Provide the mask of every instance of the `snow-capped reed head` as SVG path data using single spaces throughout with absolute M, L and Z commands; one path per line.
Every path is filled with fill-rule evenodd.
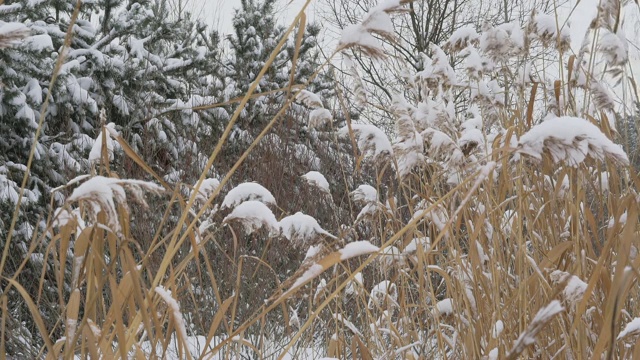
M 520 335 L 513 345 L 506 358 L 511 359 L 515 359 L 528 347 L 537 342 L 536 337 L 554 317 L 565 310 L 558 300 L 553 300 L 546 306 L 540 308 L 526 329 Z
M 199 187 L 198 192 L 196 195 L 196 201 L 201 202 L 199 203 L 204 203 L 210 198 L 220 185 L 220 181 L 215 178 L 208 178 L 203 180 Z M 197 184 L 193 186 L 195 188 Z
M 602 30 L 603 34 L 600 38 L 597 45 L 598 50 L 601 52 L 608 66 L 613 67 L 623 67 L 629 60 L 628 49 L 628 42 L 621 30 L 616 33 L 606 30 Z
M 363 204 L 374 203 L 378 202 L 378 194 L 377 190 L 373 187 L 369 185 L 364 184 L 359 186 L 356 190 L 352 191 L 350 194 L 355 202 L 358 202 Z
M 297 212 L 296 214 L 288 216 L 279 221 L 279 227 L 283 236 L 296 245 L 305 244 L 313 244 L 325 237 L 335 239 L 335 237 L 323 229 L 319 224 L 316 219 L 301 212 Z
M 535 126 L 520 138 L 517 152 L 541 161 L 544 155 L 549 156 L 554 163 L 563 162 L 570 166 L 577 166 L 582 163 L 588 158 L 604 161 L 606 158 L 622 165 L 629 165 L 629 160 L 622 147 L 612 142 L 598 127 L 587 120 L 579 118 L 565 116 L 557 118 L 551 118 Z
M 20 41 L 29 36 L 30 30 L 28 27 L 21 23 L 7 23 L 0 21 L 0 49 L 4 49 L 16 45 Z
M 397 138 L 402 139 L 406 139 L 412 137 L 416 130 L 414 124 L 412 117 L 413 110 L 405 100 L 403 96 L 399 95 L 396 95 L 392 97 L 391 110 L 396 118 L 396 122 Z
M 67 199 L 68 202 L 81 202 L 87 204 L 93 216 L 93 221 L 97 221 L 97 216 L 101 211 L 106 214 L 108 225 L 118 233 L 120 228 L 117 204 L 128 213 L 128 203 L 125 189 L 132 195 L 132 199 L 143 206 L 147 206 L 144 196 L 145 192 L 159 193 L 165 189 L 154 183 L 138 180 L 110 178 L 101 176 L 95 176 L 77 187 Z
M 402 96 L 395 96 L 392 102 L 392 110 L 396 118 L 396 123 L 397 135 L 393 145 L 393 149 L 396 159 L 398 175 L 402 178 L 410 173 L 412 169 L 422 166 L 424 162 L 424 146 L 422 137 L 420 133 L 416 131 L 412 115 L 414 114 L 415 108 L 407 104 Z
M 342 138 L 350 138 L 352 135 L 357 141 L 357 145 L 359 149 L 365 157 L 371 157 L 376 162 L 383 163 L 389 160 L 393 155 L 393 148 L 386 134 L 380 129 L 374 125 L 366 124 L 352 124 L 351 127 L 345 126 L 338 131 L 338 136 Z
M 581 300 L 587 288 L 587 284 L 578 277 L 569 273 L 558 270 L 554 270 L 549 275 L 552 283 L 561 286 L 563 289 L 562 294 L 565 301 L 573 310 Z
M 621 0 L 599 0 L 597 8 L 598 12 L 596 17 L 592 21 L 590 25 L 591 29 L 601 29 L 613 30 L 616 25 L 620 19 Z
M 488 22 L 485 22 L 482 27 L 482 34 L 479 41 L 480 48 L 486 55 L 495 60 L 503 62 L 514 56 L 518 55 L 527 50 L 527 37 L 518 24 L 512 23 L 505 23 L 495 27 Z
M 471 80 L 478 81 L 482 79 L 483 74 L 493 71 L 495 65 L 494 65 L 493 61 L 481 55 L 478 51 L 476 47 L 472 46 L 468 46 L 460 52 L 460 56 L 465 59 L 463 66 Z
M 279 226 L 278 222 L 271 210 L 263 202 L 255 200 L 250 200 L 241 203 L 234 208 L 232 212 L 223 219 L 223 223 L 228 224 L 237 223 L 241 225 L 243 230 L 247 235 L 257 231 L 262 228 L 264 228 L 270 232 L 268 233 L 277 233 Z
M 376 58 L 381 59 L 385 57 L 385 53 L 381 43 L 374 35 L 387 41 L 395 41 L 395 34 L 393 24 L 390 15 L 391 13 L 405 11 L 401 6 L 411 1 L 409 0 L 382 0 L 377 6 L 371 9 L 364 17 L 361 23 L 348 26 L 343 29 L 341 38 L 338 45 L 338 50 L 357 49 L 372 58 Z
M 442 48 L 448 52 L 458 52 L 470 46 L 477 46 L 480 36 L 473 27 L 469 26 L 464 26 L 454 31 L 447 42 L 446 41 Z
M 310 171 L 305 174 L 301 176 L 310 186 L 315 188 L 326 194 L 330 195 L 330 184 L 322 173 L 315 171 Z
M 310 111 L 308 119 L 308 127 L 316 129 L 321 129 L 327 127 L 333 121 L 333 117 L 331 113 L 328 109 L 322 108 L 317 108 Z
M 527 27 L 528 33 L 532 35 L 533 38 L 538 40 L 543 46 L 556 48 L 558 51 L 563 52 L 569 50 L 571 41 L 570 31 L 568 25 L 562 25 L 562 23 L 557 23 L 558 19 L 556 17 L 545 14 L 540 14 L 534 9 Z M 557 27 L 560 25 L 560 29 Z
M 269 190 L 255 182 L 246 182 L 238 185 L 228 192 L 222 203 L 222 209 L 233 208 L 246 201 L 258 201 L 268 205 L 276 206 L 276 200 Z
M 590 84 L 591 96 L 591 100 L 596 109 L 601 110 L 607 111 L 613 113 L 615 105 L 614 99 L 609 90 L 604 87 L 601 83 L 593 79 Z

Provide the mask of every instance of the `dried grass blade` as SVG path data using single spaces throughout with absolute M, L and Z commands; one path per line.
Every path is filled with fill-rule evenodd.
M 306 28 L 306 13 L 302 12 L 299 19 L 298 24 L 298 32 L 296 38 L 294 51 L 290 73 L 289 85 L 287 89 L 287 95 L 290 95 L 291 93 L 295 78 L 295 74 L 301 47 L 303 38 Z
M 28 307 L 35 323 L 49 353 L 49 356 L 55 356 L 54 345 L 49 336 L 48 331 L 40 314 L 40 309 L 36 305 L 31 298 L 29 294 L 22 285 L 13 279 L 9 278 L 4 279 L 11 284 L 18 291 Z

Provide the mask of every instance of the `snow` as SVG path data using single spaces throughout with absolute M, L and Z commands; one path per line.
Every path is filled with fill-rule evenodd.
M 604 172 L 600 172 L 599 177 L 599 184 L 603 193 L 605 193 L 609 191 L 609 173 L 606 171 L 602 171 Z
M 521 67 L 518 71 L 518 77 L 517 77 L 519 85 L 523 86 L 530 83 L 535 80 L 534 79 L 534 75 L 532 71 L 532 65 L 529 63 L 525 63 L 523 67 Z
M 379 212 L 379 211 L 383 209 L 383 205 L 381 203 L 375 202 L 370 202 L 365 205 L 361 210 L 358 215 L 356 219 L 356 221 L 358 221 L 364 218 L 372 216 Z
M 542 322 L 546 322 L 552 317 L 565 310 L 561 305 L 559 301 L 553 300 L 546 306 L 540 309 L 536 314 L 532 321 L 532 323 Z
M 388 246 L 383 250 L 377 260 L 381 263 L 383 269 L 387 269 L 394 266 L 402 267 L 405 263 L 405 256 L 397 247 L 393 246 Z
M 484 143 L 484 135 L 481 130 L 473 128 L 463 131 L 458 141 L 458 146 L 463 149 L 468 146 L 476 146 Z
M 519 141 L 519 152 L 540 160 L 544 152 L 548 151 L 555 163 L 565 161 L 571 166 L 576 166 L 589 157 L 599 160 L 603 160 L 608 157 L 625 165 L 629 163 L 628 157 L 622 148 L 610 140 L 601 132 L 599 128 L 587 120 L 579 118 L 566 116 L 547 120 L 535 126 L 521 137 Z
M 316 277 L 321 274 L 324 270 L 323 266 L 318 264 L 313 264 L 297 279 L 296 280 L 288 292 L 295 289 L 310 280 Z
M 103 130 L 101 130 L 95 140 L 91 149 L 88 160 L 92 163 L 100 163 L 102 156 L 103 134 Z M 106 142 L 107 150 L 108 160 L 113 162 L 114 156 L 114 148 L 115 142 L 112 137 L 112 133 L 109 131 L 107 131 L 105 144 Z M 115 130 L 115 123 L 109 123 L 105 127 Z
M 534 29 L 534 33 L 539 37 L 548 39 L 557 37 L 558 33 L 556 23 L 556 18 L 553 16 L 545 14 L 534 14 L 532 24 Z M 566 35 L 571 36 L 567 34 L 568 28 L 564 27 L 562 32 Z M 559 24 L 562 26 L 562 23 Z
M 369 33 L 365 27 L 360 24 L 356 24 L 345 27 L 343 30 L 341 37 L 339 41 L 339 46 L 351 46 L 356 45 L 361 47 L 374 49 L 378 51 L 382 51 L 383 50 L 378 40 Z
M 316 94 L 310 91 L 304 89 L 299 91 L 296 95 L 296 100 L 302 103 L 306 106 L 312 109 L 323 108 L 321 97 Z
M 566 284 L 563 290 L 563 296 L 565 300 L 570 304 L 575 305 L 582 300 L 584 294 L 587 288 L 587 283 L 586 283 L 576 276 L 559 270 L 554 270 L 550 275 L 551 280 L 556 284 L 566 282 Z
M 553 301 L 538 311 L 526 330 L 520 334 L 519 338 L 514 343 L 514 345 L 510 353 L 519 353 L 527 346 L 534 344 L 536 341 L 535 337 L 542 328 L 542 325 L 548 322 L 556 315 L 565 310 L 557 299 Z
M 390 303 L 390 305 L 397 305 L 397 297 L 398 297 L 396 285 L 388 280 L 384 280 L 373 287 L 370 293 L 370 298 L 368 303 L 368 307 L 373 310 L 374 306 L 380 307 L 384 307 L 385 303 Z
M 511 43 L 509 35 L 505 29 L 498 27 L 494 27 L 487 23 L 483 27 L 483 31 L 479 41 L 479 46 L 481 51 L 487 54 L 497 58 L 508 55 L 511 50 Z
M 474 47 L 470 46 L 461 51 L 461 55 L 465 57 L 464 66 L 465 69 L 468 73 L 470 78 L 475 80 L 479 80 L 484 72 L 491 71 L 494 67 L 493 63 L 489 60 L 482 57 L 478 51 Z
M 414 238 L 404 247 L 403 252 L 404 254 L 408 254 L 415 253 L 419 247 L 421 247 L 426 251 L 430 247 L 431 243 L 431 241 L 429 237 L 423 237 L 419 238 Z
M 311 185 L 315 186 L 321 190 L 325 192 L 329 193 L 329 184 L 324 175 L 319 172 L 315 171 L 311 171 L 301 176 Z
M 504 324 L 502 320 L 497 320 L 492 329 L 492 336 L 494 339 L 498 339 L 503 331 L 504 329 Z
M 446 226 L 448 215 L 445 209 L 440 205 L 435 206 L 431 209 L 428 209 L 433 205 L 426 201 L 421 201 L 416 207 L 414 214 L 411 219 L 421 218 L 423 217 L 431 221 L 438 229 L 442 231 Z
M 475 241 L 476 244 L 476 248 L 478 253 L 478 257 L 481 263 L 484 264 L 490 260 L 490 257 L 486 254 L 482 245 L 478 240 Z
M 213 194 L 220 185 L 220 181 L 215 178 L 208 178 L 204 179 L 200 185 L 196 199 L 203 202 L 207 201 L 209 197 Z
M 440 316 L 447 316 L 453 314 L 453 304 L 452 300 L 453 299 L 447 298 L 436 303 L 436 309 Z
M 29 28 L 22 23 L 14 22 L 4 22 L 0 21 L 0 35 L 6 35 L 15 32 L 29 32 Z
M 389 38 L 395 37 L 394 28 L 389 13 L 401 5 L 399 0 L 386 0 L 381 2 L 375 7 L 371 8 L 365 16 L 360 24 L 355 24 L 345 27 L 342 31 L 341 37 L 338 44 L 339 48 L 344 48 L 352 46 L 359 46 L 367 50 L 372 57 L 380 56 L 384 51 L 381 43 L 371 33 L 375 33 L 383 36 Z
M 25 43 L 32 49 L 37 51 L 50 50 L 54 49 L 52 40 L 50 36 L 46 34 L 42 34 L 38 35 L 34 35 L 29 37 L 25 39 Z
M 128 105 L 126 100 L 123 96 L 119 95 L 114 95 L 113 99 L 113 103 L 114 105 L 122 115 L 128 115 L 130 114 Z
M 332 115 L 330 111 L 324 108 L 317 108 L 312 110 L 309 114 L 308 126 L 312 128 L 318 128 L 322 127 L 331 123 L 332 119 Z
M 392 146 L 386 134 L 376 126 L 367 124 L 353 124 L 351 127 L 356 138 L 358 147 L 365 155 L 373 157 L 376 161 L 384 157 L 393 154 Z M 345 138 L 349 138 L 349 128 L 345 126 L 338 131 L 338 136 Z
M 184 320 L 178 303 L 172 296 L 170 291 L 161 286 L 159 286 L 154 289 L 157 294 L 164 300 L 167 305 L 174 322 L 174 326 L 175 326 L 179 334 L 179 338 L 185 341 L 188 339 Z
M 318 235 L 322 235 L 334 238 L 334 236 L 330 234 L 320 227 L 316 219 L 301 212 L 297 212 L 296 214 L 285 217 L 279 222 L 279 226 L 284 236 L 291 241 L 301 241 L 303 242 L 311 240 Z
M 391 11 L 401 6 L 403 1 L 399 0 L 380 0 L 377 5 L 370 10 L 370 12 L 384 11 L 386 12 Z
M 86 225 L 82 217 L 80 209 L 76 208 L 69 211 L 65 208 L 57 208 L 54 212 L 54 219 L 52 223 L 54 227 L 56 226 L 61 228 L 71 223 L 75 223 L 76 227 L 75 232 L 77 237 L 79 235 L 86 226 Z
M 276 201 L 271 192 L 258 183 L 252 182 L 247 182 L 241 184 L 230 190 L 223 200 L 222 209 L 228 208 L 232 208 L 246 201 L 253 200 L 259 201 L 267 205 L 276 205 Z
M 464 26 L 455 30 L 450 37 L 445 46 L 453 50 L 458 49 L 466 48 L 470 43 L 478 41 L 479 37 L 480 37 L 474 28 L 470 26 Z
M 401 102 L 393 105 L 398 109 L 394 112 L 399 116 L 396 122 L 397 136 L 393 145 L 393 150 L 396 155 L 397 174 L 401 177 L 408 175 L 414 168 L 419 167 L 425 162 L 424 151 L 424 142 L 420 133 L 416 131 L 413 121 L 408 114 L 408 108 Z
M 21 23 L 13 22 L 6 22 L 0 21 L 0 34 L 3 38 L 0 42 L 0 48 L 5 48 L 13 45 L 17 43 L 25 37 L 29 36 L 30 30 L 28 27 Z M 7 10 L 11 9 L 13 7 L 18 7 L 22 6 L 18 3 L 10 5 L 0 5 L 0 14 Z M 36 36 L 42 36 L 41 34 Z
M 290 315 L 289 326 L 293 327 L 295 329 L 299 329 L 300 327 L 300 320 L 297 313 L 297 310 L 290 307 L 290 309 L 289 307 L 291 313 Z
M 127 206 L 127 200 L 124 188 L 131 190 L 138 200 L 142 201 L 141 189 L 152 192 L 161 192 L 164 188 L 153 183 L 139 180 L 110 178 L 99 176 L 95 176 L 77 187 L 67 199 L 68 202 L 79 201 L 85 201 L 90 204 L 95 216 L 102 210 L 106 213 L 109 223 L 114 229 L 119 230 L 118 217 L 114 199 L 122 206 Z
M 353 196 L 354 201 L 358 201 L 368 203 L 374 203 L 378 201 L 377 190 L 373 187 L 369 185 L 364 184 L 360 186 L 355 190 L 351 193 L 352 198 Z
M 456 143 L 452 140 L 450 136 L 443 132 L 436 129 L 431 128 L 424 130 L 421 134 L 424 140 L 428 142 L 429 146 L 430 154 L 435 157 L 443 152 L 448 153 L 457 147 Z
M 360 337 L 361 338 L 365 338 L 365 337 L 357 328 L 353 323 L 346 319 L 345 319 L 343 315 L 339 313 L 337 314 L 333 313 L 333 318 L 342 323 L 350 330 L 356 335 Z
M 316 244 L 318 245 L 313 245 L 309 247 L 305 255 L 305 260 L 312 258 L 319 254 L 322 251 L 323 247 L 321 244 Z
M 620 332 L 616 340 L 620 340 L 630 335 L 635 335 L 640 334 L 640 317 L 636 317 L 626 325 L 624 329 Z
M 40 85 L 36 79 L 31 79 L 27 84 L 24 89 L 24 92 L 27 97 L 36 104 L 41 104 L 43 100 L 43 94 L 42 89 Z
M 431 64 L 425 63 L 425 69 L 417 74 L 418 77 L 424 79 L 433 79 L 442 85 L 450 86 L 457 84 L 456 74 L 449 62 L 449 58 L 440 47 L 434 44 L 430 45 L 433 59 Z
M 20 110 L 17 112 L 15 116 L 16 118 L 28 120 L 28 123 L 31 128 L 36 129 L 38 128 L 38 116 L 36 113 L 28 104 L 24 103 Z
M 363 27 L 369 32 L 388 35 L 389 36 L 394 36 L 394 31 L 393 24 L 390 17 L 384 10 L 380 9 L 373 8 L 369 12 L 362 23 Z
M 353 295 L 358 293 L 360 289 L 364 288 L 364 281 L 363 276 L 361 272 L 359 272 L 354 275 L 352 281 L 351 279 L 345 288 L 345 294 L 348 295 Z
M 238 359 L 242 356 L 242 350 L 236 352 L 228 347 L 223 347 L 217 354 L 211 353 L 214 348 L 227 339 L 225 336 L 215 336 L 207 344 L 207 337 L 199 335 L 193 335 L 187 337 L 184 342 L 190 354 L 193 359 L 211 360 Z M 163 344 L 160 342 L 156 343 L 154 348 L 150 341 L 145 341 L 134 344 L 134 348 L 139 350 L 150 358 L 155 358 L 167 360 L 182 360 L 186 358 L 184 351 L 180 351 L 175 333 L 167 337 L 167 343 Z M 266 354 L 280 354 L 281 350 L 281 344 L 268 338 L 254 339 L 243 338 L 239 336 L 236 336 L 230 340 L 240 343 L 257 344 Z M 318 359 L 321 355 L 319 350 L 315 348 L 295 348 L 283 355 L 283 360 L 291 360 L 295 359 L 304 360 Z M 136 355 L 132 352 L 129 357 L 133 359 Z M 80 359 L 79 354 L 76 359 Z M 332 358 L 325 358 L 329 360 Z
M 341 255 L 340 260 L 347 260 L 354 257 L 373 253 L 378 252 L 380 248 L 372 244 L 368 241 L 364 240 L 365 241 L 358 241 L 352 242 L 346 245 L 343 249 L 339 250 Z
M 607 62 L 611 66 L 623 66 L 629 59 L 628 51 L 629 51 L 628 43 L 621 33 L 606 32 L 601 38 L 598 44 L 598 48 L 603 54 Z
M 239 221 L 243 226 L 245 232 L 249 234 L 265 226 L 271 231 L 276 231 L 279 227 L 278 222 L 270 209 L 263 202 L 255 200 L 248 200 L 236 206 L 232 212 L 223 219 L 223 223 L 227 223 L 233 221 Z
M 325 279 L 320 279 L 317 286 L 316 285 L 316 290 L 313 298 L 313 302 L 317 302 L 319 301 L 321 296 L 325 295 L 327 292 L 327 283 Z
M 621 224 L 625 224 L 627 222 L 627 218 L 628 214 L 626 210 L 625 212 L 623 212 L 617 221 L 617 223 Z M 613 217 L 611 217 L 608 223 L 608 228 L 613 228 L 616 223 L 616 219 Z

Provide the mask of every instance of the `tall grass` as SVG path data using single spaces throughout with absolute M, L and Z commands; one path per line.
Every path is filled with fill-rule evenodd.
M 544 54 L 555 54 L 556 82 L 544 82 L 551 74 L 538 72 L 538 79 L 524 82 L 509 67 L 537 61 L 534 52 L 507 44 L 485 50 L 501 70 L 470 70 L 465 82 L 447 83 L 447 57 L 432 56 L 433 73 L 420 75 L 406 87 L 416 106 L 399 97 L 392 110 L 397 119 L 397 136 L 392 150 L 381 147 L 365 129 L 350 123 L 341 131 L 357 159 L 340 173 L 349 188 L 357 178 L 372 178 L 373 195 L 355 191 L 353 203 L 336 205 L 352 209 L 351 219 L 343 219 L 341 228 L 325 229 L 334 235 L 314 238 L 315 253 L 302 260 L 307 247 L 298 249 L 299 270 L 293 274 L 279 274 L 275 263 L 292 244 L 265 230 L 244 238 L 236 224 L 222 222 L 216 207 L 226 183 L 287 110 L 304 84 L 290 84 L 290 96 L 278 113 L 212 190 L 200 197 L 207 175 L 221 152 L 237 118 L 288 37 L 298 29 L 296 50 L 306 21 L 303 8 L 246 95 L 242 99 L 197 183 L 186 193 L 181 185 L 168 184 L 116 133 L 104 125 L 102 133 L 102 161 L 91 178 L 58 190 L 72 192 L 64 206 L 50 213 L 47 231 L 35 234 L 29 255 L 48 238 L 47 258 L 54 259 L 55 269 L 44 269 L 38 281 L 40 290 L 51 276 L 58 286 L 59 320 L 51 327 L 40 317 L 41 294 L 31 294 L 15 279 L 31 256 L 26 256 L 16 274 L 2 274 L 7 284 L 2 293 L 2 349 L 12 330 L 8 327 L 7 291 L 14 287 L 31 310 L 42 341 L 41 358 L 236 358 L 333 357 L 338 358 L 393 359 L 640 358 L 636 328 L 622 329 L 638 316 L 638 187 L 640 180 L 625 158 L 597 145 L 617 135 L 606 115 L 611 108 L 593 76 L 597 42 L 582 56 L 570 55 L 557 32 L 539 37 Z M 567 140 L 560 134 L 550 134 L 543 139 L 538 155 L 524 149 L 523 138 L 547 113 L 588 119 L 603 132 L 585 148 L 583 134 Z M 417 103 L 445 101 L 448 93 L 459 95 L 455 108 L 477 106 L 482 119 L 482 139 L 470 142 L 460 113 L 449 119 L 444 107 L 429 125 L 420 125 Z M 159 184 L 121 179 L 109 166 L 108 139 L 117 140 L 126 155 Z M 372 254 L 347 258 L 339 249 L 364 239 L 381 249 Z M 499 79 L 506 95 L 503 102 L 479 90 L 483 75 Z M 342 42 L 339 51 L 362 51 L 377 58 L 385 57 L 382 46 Z M 153 230 L 136 223 L 145 211 L 159 225 Z M 449 43 L 450 56 L 456 56 L 454 47 L 478 42 L 472 37 Z M 147 239 L 136 238 L 133 227 L 147 228 Z M 147 197 L 165 206 L 144 210 Z M 587 83 L 575 82 L 583 70 Z M 389 32 L 372 31 L 391 41 Z M 254 252 L 241 251 L 260 241 Z M 376 9 L 385 15 L 398 9 Z M 334 194 L 333 199 L 345 198 L 347 194 Z

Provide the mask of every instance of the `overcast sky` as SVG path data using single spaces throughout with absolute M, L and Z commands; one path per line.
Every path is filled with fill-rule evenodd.
M 193 9 L 192 13 L 201 17 L 207 24 L 219 30 L 222 35 L 230 34 L 233 30 L 232 25 L 232 18 L 234 13 L 234 9 L 241 7 L 241 0 L 189 0 Z M 288 25 L 295 17 L 304 4 L 306 0 L 280 0 L 277 6 L 277 18 L 279 23 Z M 311 6 L 307 11 L 308 20 L 313 21 L 315 12 L 314 5 L 318 0 L 313 0 Z

